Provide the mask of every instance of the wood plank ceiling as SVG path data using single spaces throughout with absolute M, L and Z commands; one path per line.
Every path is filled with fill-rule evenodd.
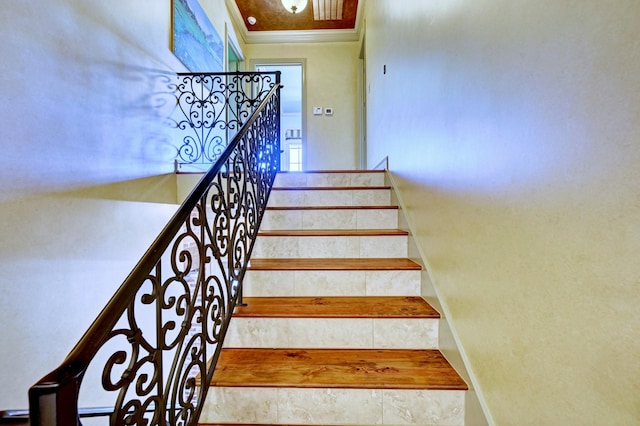
M 358 39 L 360 22 L 359 15 L 363 0 L 307 0 L 307 6 L 301 11 L 294 14 L 284 8 L 280 0 L 228 0 L 227 3 L 235 22 L 247 43 L 255 42 L 318 41 L 345 41 Z

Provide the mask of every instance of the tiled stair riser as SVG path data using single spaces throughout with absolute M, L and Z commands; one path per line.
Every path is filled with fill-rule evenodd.
M 438 345 L 438 319 L 426 318 L 405 319 L 391 318 L 267 318 L 233 317 L 230 328 L 225 340 L 225 347 L 298 348 L 350 348 L 387 349 L 392 348 L 415 349 L 436 349 Z
M 379 390 L 373 389 L 328 389 L 250 388 L 210 388 L 200 422 L 259 424 L 348 425 L 436 425 L 464 426 L 464 391 Z
M 420 296 L 420 279 L 421 271 L 361 271 L 357 270 L 323 271 L 257 271 L 249 270 L 244 280 L 243 287 L 244 296 L 252 297 L 321 296 Z
M 258 236 L 251 256 L 261 258 L 400 258 L 407 257 L 408 237 L 404 235 L 398 235 L 389 236 L 384 235 L 380 236 Z
M 271 191 L 269 202 L 269 207 L 307 207 L 330 206 L 373 206 L 390 205 L 391 198 L 389 189 L 289 189 L 283 190 L 275 189 Z
M 274 188 L 283 187 L 327 187 L 331 186 L 342 187 L 346 187 L 353 186 L 357 187 L 364 186 L 383 186 L 385 183 L 384 173 L 378 172 L 362 172 L 360 173 L 282 173 L 278 174 L 274 183 Z
M 396 209 L 361 209 L 339 210 L 321 209 L 323 210 L 266 210 L 261 226 L 261 230 L 288 230 L 311 229 L 393 229 L 398 227 L 398 213 Z

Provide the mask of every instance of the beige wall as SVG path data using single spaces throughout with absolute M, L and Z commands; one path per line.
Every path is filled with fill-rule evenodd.
M 176 182 L 172 175 L 175 137 L 163 120 L 171 103 L 164 105 L 167 77 L 185 69 L 169 49 L 171 1 L 143 0 L 53 0 L 40 3 L 4 0 L 0 17 L 0 41 L 2 48 L 0 71 L 0 271 L 0 409 L 27 408 L 27 388 L 63 359 L 175 210 Z M 222 37 L 229 21 L 223 0 L 201 0 Z
M 355 169 L 357 164 L 357 135 L 358 123 L 357 119 L 358 65 L 359 43 L 355 42 L 336 43 L 257 44 L 245 46 L 247 61 L 263 59 L 306 59 L 305 79 L 306 87 L 306 115 L 307 121 L 305 165 L 305 170 L 340 169 Z M 334 107 L 334 116 L 313 116 L 313 106 Z
M 377 0 L 367 2 L 366 35 L 368 80 L 370 84 L 368 120 L 368 160 L 371 167 L 387 155 L 420 248 L 429 264 L 431 276 L 491 421 L 499 425 L 626 425 L 640 422 L 640 362 L 640 262 L 640 25 L 640 3 L 631 0 L 595 1 L 454 0 L 433 2 Z

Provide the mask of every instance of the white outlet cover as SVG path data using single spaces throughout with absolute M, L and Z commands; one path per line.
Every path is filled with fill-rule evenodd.
M 333 115 L 333 108 L 325 108 L 325 115 L 329 116 Z

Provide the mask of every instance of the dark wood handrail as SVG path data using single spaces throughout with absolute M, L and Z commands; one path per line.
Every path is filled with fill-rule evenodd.
M 178 234 L 199 204 L 206 200 L 207 194 L 215 180 L 221 181 L 221 174 L 226 173 L 226 179 L 229 179 L 229 163 L 240 145 L 255 139 L 254 126 L 266 110 L 275 108 L 269 104 L 276 100 L 279 118 L 279 92 L 280 86 L 278 73 L 276 82 L 267 95 L 232 140 L 214 164 L 204 175 L 178 209 L 87 331 L 60 366 L 45 376 L 29 390 L 29 397 L 31 421 L 33 425 L 78 425 L 78 412 L 77 401 L 83 377 L 89 365 L 103 345 L 112 338 L 114 328 L 123 317 L 137 296 L 143 284 L 149 280 L 150 272 L 155 268 Z M 273 178 L 279 167 L 278 159 L 275 159 L 275 166 L 269 165 L 272 172 L 268 186 L 266 198 L 273 183 Z M 279 119 L 277 125 L 277 139 L 274 143 L 274 150 L 279 156 Z M 211 256 L 210 252 L 202 251 L 201 256 Z M 247 170 L 242 172 L 250 174 L 258 172 Z M 244 271 L 240 271 L 240 279 L 244 275 Z M 247 258 L 251 254 L 248 248 Z M 221 333 L 223 339 L 225 330 Z

